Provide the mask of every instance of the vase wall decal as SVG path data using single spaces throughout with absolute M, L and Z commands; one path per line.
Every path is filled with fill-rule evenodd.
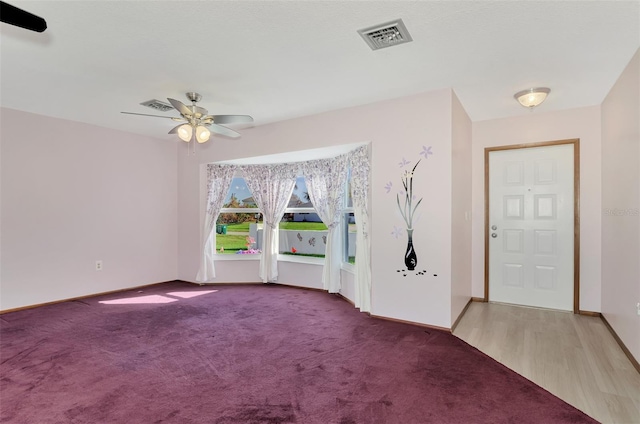
M 414 173 L 420 161 L 419 159 L 410 171 L 405 171 L 402 178 L 402 182 L 404 190 L 400 193 L 396 195 L 397 205 L 406 225 L 408 238 L 407 248 L 405 254 L 404 261 L 408 271 L 413 271 L 417 264 L 417 256 L 414 249 L 413 242 L 413 227 L 415 211 L 421 203 L 423 199 L 422 197 L 414 203 L 416 199 L 413 190 L 413 181 Z M 403 196 L 403 201 L 400 200 L 400 194 Z
M 413 233 L 413 229 L 407 229 L 408 238 L 407 247 L 405 255 L 404 260 L 406 266 L 409 271 L 413 271 L 417 264 L 417 256 L 413 244 L 413 238 L 412 240 Z

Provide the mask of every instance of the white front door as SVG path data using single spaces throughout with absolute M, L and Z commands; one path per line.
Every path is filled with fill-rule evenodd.
M 489 151 L 489 226 L 488 230 L 489 238 L 489 301 L 499 302 L 569 311 L 573 310 L 574 276 L 574 144 L 561 144 L 548 146 L 506 150 Z

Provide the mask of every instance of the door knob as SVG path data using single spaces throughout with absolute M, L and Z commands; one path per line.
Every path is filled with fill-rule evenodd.
M 495 225 L 491 226 L 491 229 L 495 231 L 496 229 L 497 231 L 497 227 L 498 226 Z
M 492 239 L 493 238 L 497 238 L 497 232 L 496 234 L 495 232 L 491 234 Z

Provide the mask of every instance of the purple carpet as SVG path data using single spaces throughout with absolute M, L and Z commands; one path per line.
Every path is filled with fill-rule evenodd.
M 341 423 L 595 423 L 593 419 L 446 332 L 372 318 L 357 311 L 343 299 L 325 293 L 274 285 L 262 285 L 203 287 L 174 282 L 121 293 L 68 302 L 1 315 L 0 422 L 38 424 L 51 423 Z

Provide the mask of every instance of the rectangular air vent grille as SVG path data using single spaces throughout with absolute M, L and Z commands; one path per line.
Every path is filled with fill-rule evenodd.
M 153 109 L 159 111 L 165 112 L 169 110 L 174 109 L 172 105 L 167 103 L 165 103 L 155 99 L 154 99 L 152 100 L 151 100 L 140 103 L 142 105 Z
M 397 20 L 393 21 L 367 28 L 358 31 L 365 41 L 370 47 L 373 50 L 389 47 L 413 41 L 401 18 Z

